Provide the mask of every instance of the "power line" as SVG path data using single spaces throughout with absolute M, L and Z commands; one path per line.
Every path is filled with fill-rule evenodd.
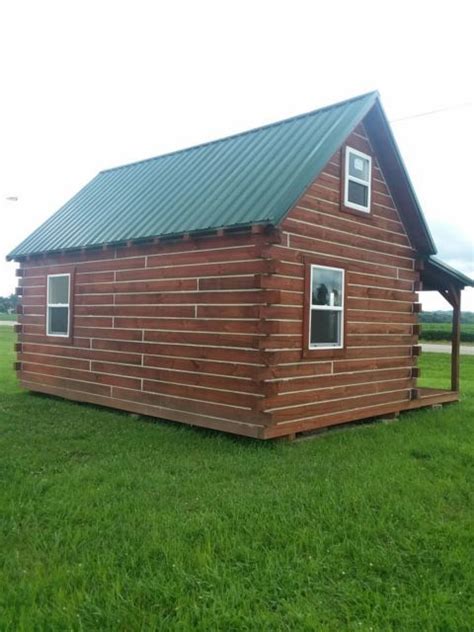
M 464 103 L 453 105 L 429 111 L 395 119 L 390 120 L 391 123 L 397 122 L 414 119 L 439 113 L 461 108 L 473 106 L 471 102 Z

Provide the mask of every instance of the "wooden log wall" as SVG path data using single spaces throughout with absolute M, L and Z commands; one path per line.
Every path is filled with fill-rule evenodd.
M 415 254 L 375 157 L 371 215 L 367 216 L 341 211 L 341 152 L 337 153 L 292 209 L 280 228 L 271 234 L 224 235 L 34 258 L 22 263 L 20 273 L 18 368 L 22 386 L 32 390 L 254 437 L 268 438 L 393 412 L 410 407 L 415 390 L 418 329 L 416 323 L 418 272 L 415 265 Z M 321 350 L 303 354 L 303 315 L 305 256 L 325 266 L 345 267 L 347 279 L 345 349 L 341 352 Z M 74 266 L 73 344 L 45 336 L 46 277 Z M 350 146 L 373 155 L 364 127 L 360 125 L 347 141 Z
M 36 258 L 22 263 L 19 273 L 21 300 L 18 354 L 21 383 L 27 389 L 246 435 L 259 436 L 268 418 L 261 408 L 264 395 L 259 373 L 263 366 L 261 342 L 267 335 L 262 326 L 261 308 L 272 301 L 273 290 L 266 288 L 265 278 L 271 271 L 272 262 L 263 255 L 271 243 L 271 237 L 249 233 L 240 235 L 225 235 L 203 238 Z M 46 275 L 66 271 L 72 266 L 74 270 L 73 344 L 45 335 Z
M 265 316 L 272 334 L 266 345 L 265 410 L 271 417 L 271 425 L 264 431 L 267 438 L 384 414 L 400 410 L 409 405 L 415 386 L 416 345 L 418 336 L 415 314 L 418 297 L 415 292 L 420 274 L 415 268 L 415 254 L 367 137 L 361 124 L 347 140 L 348 145 L 373 156 L 372 213 L 368 216 L 341 210 L 341 170 L 342 150 L 336 154 L 290 212 L 281 227 L 281 243 L 268 247 L 267 256 L 274 258 L 275 273 L 266 280 L 268 287 L 280 292 L 280 302 L 267 308 Z M 303 358 L 303 304 L 305 256 L 322 265 L 345 268 L 347 285 L 345 347 L 343 351 L 315 350 Z

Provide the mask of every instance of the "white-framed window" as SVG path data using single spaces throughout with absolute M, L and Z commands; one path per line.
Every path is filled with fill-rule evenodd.
M 344 199 L 344 206 L 361 211 L 369 213 L 371 202 L 371 190 L 372 160 L 370 156 L 348 146 L 347 145 L 345 156 Z
M 48 275 L 47 280 L 47 303 L 46 326 L 46 332 L 48 336 L 57 336 L 68 337 L 70 326 L 70 283 L 71 275 L 67 273 L 65 274 L 58 274 Z
M 344 281 L 345 273 L 344 269 L 315 265 L 311 265 L 310 293 L 309 349 L 326 348 L 338 349 L 343 348 L 344 334 Z

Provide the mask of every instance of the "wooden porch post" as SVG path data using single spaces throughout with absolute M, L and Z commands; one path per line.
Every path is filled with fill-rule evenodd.
M 459 376 L 460 354 L 460 340 L 461 328 L 460 324 L 461 308 L 461 290 L 458 288 L 451 288 L 450 292 L 452 300 L 453 311 L 452 322 L 452 340 L 451 363 L 451 391 L 459 391 Z
M 441 295 L 449 302 L 453 309 L 452 321 L 451 348 L 451 391 L 459 391 L 460 342 L 461 328 L 460 324 L 461 308 L 461 288 L 450 285 L 448 289 L 438 290 Z

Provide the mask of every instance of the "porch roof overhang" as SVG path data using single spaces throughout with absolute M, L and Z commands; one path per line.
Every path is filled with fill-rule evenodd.
M 474 280 L 453 268 L 436 257 L 430 256 L 424 260 L 420 276 L 422 284 L 423 291 L 445 291 L 453 288 L 461 290 L 468 286 L 474 286 Z
M 438 291 L 452 307 L 451 360 L 451 391 L 456 394 L 459 392 L 460 356 L 461 322 L 461 290 L 468 286 L 474 286 L 474 281 L 470 278 L 435 257 L 431 255 L 422 261 L 420 268 L 420 274 L 421 286 L 424 291 Z

